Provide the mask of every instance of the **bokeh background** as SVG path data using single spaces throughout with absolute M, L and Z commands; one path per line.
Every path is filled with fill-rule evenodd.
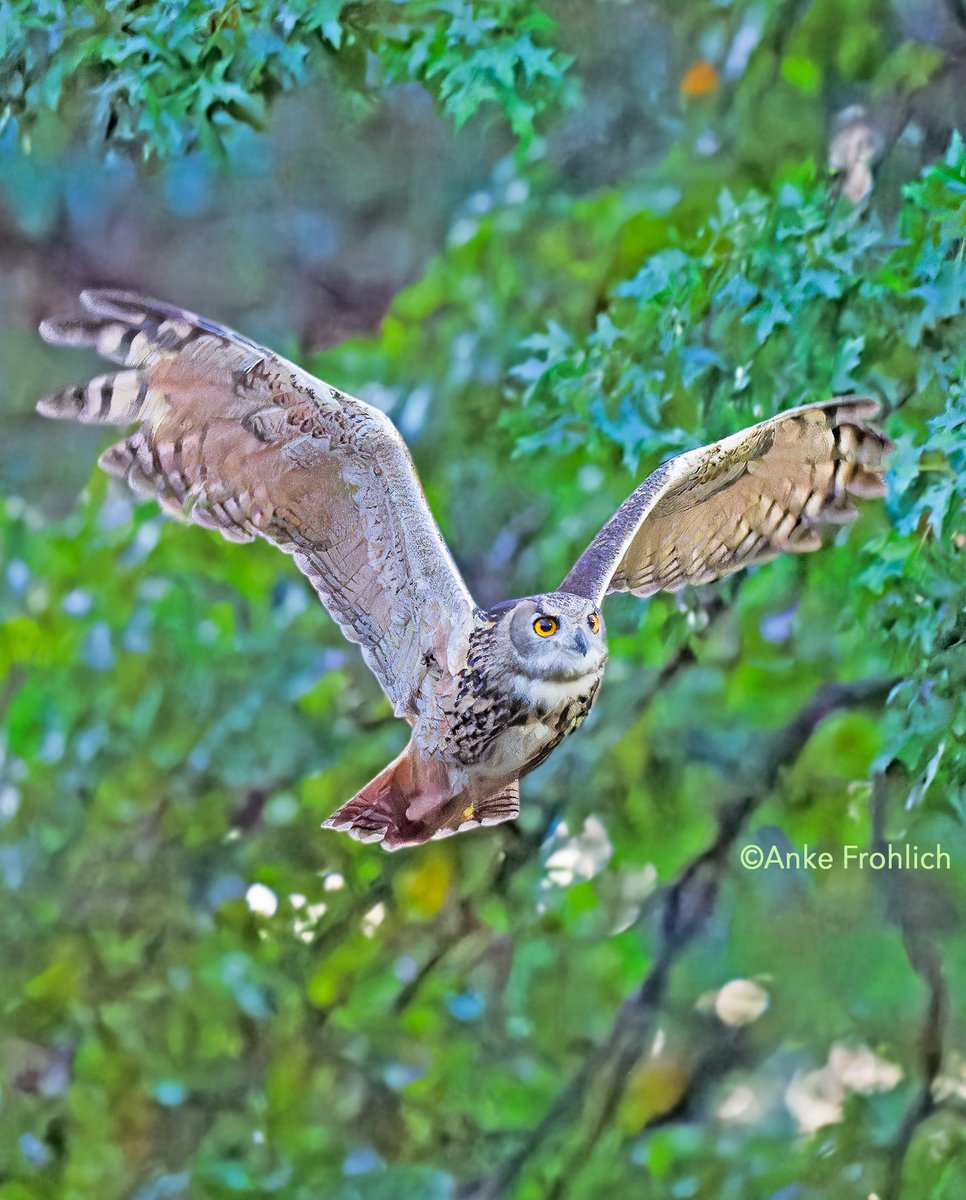
M 0 1200 L 166 1200 L 280 1196 L 286 1200 L 595 1200 L 599 1196 L 956 1200 L 966 1193 L 966 941 L 965 399 L 966 11 L 960 0 L 560 0 L 339 0 L 147 1 L 8 0 L 0 6 L 0 992 Z M 895 443 L 887 496 L 820 554 L 780 562 L 688 595 L 610 602 L 608 679 L 592 719 L 526 782 L 520 822 L 393 856 L 317 829 L 406 739 L 377 686 L 282 555 L 172 523 L 91 471 L 103 434 L 34 417 L 36 398 L 95 369 L 91 358 L 42 346 L 35 325 L 91 283 L 134 287 L 230 323 L 388 411 L 409 440 L 440 524 L 480 603 L 553 586 L 606 516 L 660 458 L 804 401 L 854 389 L 878 396 Z M 946 850 L 948 871 L 843 870 L 841 848 L 890 846 Z M 832 870 L 746 870 L 745 847 L 833 851 Z

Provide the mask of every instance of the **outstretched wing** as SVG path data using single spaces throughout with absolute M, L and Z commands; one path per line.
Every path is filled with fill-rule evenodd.
M 176 513 L 238 542 L 262 536 L 290 553 L 348 639 L 357 643 L 399 715 L 414 722 L 462 661 L 476 609 L 433 520 L 407 450 L 397 430 L 383 413 L 321 382 L 293 364 L 233 332 L 180 309 L 124 292 L 90 290 L 81 294 L 82 316 L 43 321 L 41 335 L 53 344 L 91 346 L 126 369 L 48 397 L 37 406 L 42 416 L 138 427 L 135 432 L 103 453 L 100 464 Z
M 878 403 L 868 398 L 846 396 L 789 410 L 718 442 L 678 455 L 657 468 L 628 498 L 596 536 L 559 588 L 601 602 L 607 592 L 629 592 L 643 598 L 660 590 L 675 591 L 684 585 L 705 583 L 786 551 L 805 552 L 820 548 L 819 525 L 850 522 L 858 513 L 848 497 L 880 497 L 885 490 L 880 463 L 891 442 L 864 421 L 878 414 Z

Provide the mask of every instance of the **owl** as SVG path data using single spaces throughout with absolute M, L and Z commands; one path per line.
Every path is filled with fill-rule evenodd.
M 722 440 L 669 459 L 644 480 L 599 531 L 556 590 L 512 599 L 485 610 L 474 603 L 432 517 L 406 446 L 388 416 L 236 333 L 176 307 L 117 290 L 88 290 L 81 294 L 79 315 L 43 321 L 40 334 L 54 345 L 90 346 L 122 368 L 40 401 L 42 416 L 135 428 L 100 456 L 100 465 L 173 513 L 239 542 L 267 538 L 292 557 L 348 640 L 355 642 L 411 736 L 405 749 L 323 824 L 391 850 L 513 819 L 519 814 L 519 782 L 581 724 L 594 704 L 608 657 L 602 600 L 615 591 L 642 597 L 715 579 L 787 551 L 802 553 L 820 547 L 820 526 L 849 522 L 857 514 L 850 498 L 883 495 L 881 464 L 889 440 L 866 422 L 879 411 L 873 400 L 849 395 L 793 408 Z

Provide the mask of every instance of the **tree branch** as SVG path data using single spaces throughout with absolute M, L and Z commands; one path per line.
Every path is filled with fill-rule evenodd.
M 882 1200 L 900 1200 L 906 1157 L 918 1128 L 935 1110 L 934 1086 L 942 1064 L 944 1034 L 949 1004 L 949 993 L 939 952 L 926 931 L 914 904 L 916 880 L 908 880 L 895 871 L 883 875 L 881 883 L 886 890 L 890 908 L 902 932 L 903 941 L 910 964 L 926 985 L 927 995 L 919 1032 L 920 1085 L 898 1128 L 888 1157 L 885 1182 L 881 1194 Z M 884 852 L 888 848 L 884 833 L 890 777 L 890 772 L 877 774 L 873 781 L 873 839 L 875 848 Z
M 837 711 L 884 702 L 896 680 L 871 679 L 826 685 L 767 741 L 752 776 L 718 814 L 718 831 L 710 846 L 685 866 L 664 893 L 658 911 L 658 947 L 653 963 L 643 981 L 618 1009 L 609 1034 L 600 1045 L 593 1049 L 518 1150 L 506 1158 L 489 1176 L 471 1182 L 459 1193 L 462 1200 L 504 1200 L 525 1168 L 550 1139 L 576 1122 L 584 1111 L 594 1110 L 570 1159 L 583 1162 L 614 1114 L 628 1075 L 653 1031 L 673 966 L 708 922 L 736 840 L 749 818 L 771 792 L 783 767 L 794 760 L 820 723 Z

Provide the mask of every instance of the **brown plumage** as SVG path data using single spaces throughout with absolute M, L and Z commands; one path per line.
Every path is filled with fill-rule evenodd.
M 602 601 L 605 594 L 621 591 L 645 598 L 658 590 L 676 591 L 685 584 L 703 584 L 786 551 L 802 553 L 821 547 L 820 526 L 848 523 L 858 515 L 850 497 L 870 498 L 885 494 L 880 461 L 890 442 L 865 422 L 878 412 L 878 403 L 868 398 L 845 395 L 826 402 L 793 408 L 711 445 L 680 454 L 655 470 L 616 512 L 566 578 L 561 588 Z
M 267 538 L 292 556 L 348 639 L 355 642 L 413 736 L 403 753 L 324 824 L 391 849 L 514 818 L 519 812 L 519 778 L 537 766 L 581 723 L 594 702 L 606 662 L 605 632 L 598 608 L 609 591 L 628 591 L 640 596 L 710 580 L 785 552 L 817 549 L 821 524 L 849 522 L 856 514 L 849 498 L 882 495 L 881 460 L 889 441 L 865 422 L 878 411 L 872 400 L 846 396 L 791 410 L 716 443 L 678 456 L 659 467 L 618 509 L 555 592 L 520 598 L 483 613 L 473 602 L 431 516 L 405 445 L 387 416 L 245 338 L 183 310 L 127 293 L 99 290 L 82 293 L 82 316 L 43 322 L 40 333 L 54 344 L 91 346 L 124 369 L 40 401 L 42 415 L 137 428 L 103 453 L 100 464 L 178 516 L 217 530 L 232 541 Z

